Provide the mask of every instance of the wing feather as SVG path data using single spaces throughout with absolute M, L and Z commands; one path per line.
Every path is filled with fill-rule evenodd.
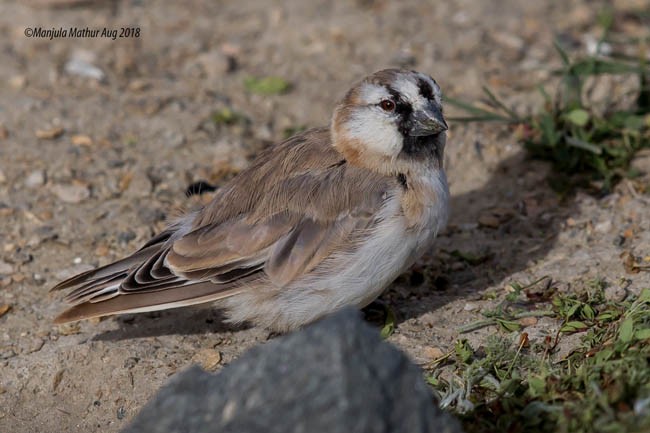
M 75 305 L 58 317 L 57 322 L 128 312 L 149 311 L 212 301 L 233 295 L 265 281 L 282 288 L 314 269 L 333 252 L 355 247 L 361 233 L 375 221 L 391 189 L 397 186 L 396 180 L 346 164 L 342 157 L 330 144 L 328 130 L 320 128 L 295 137 L 264 153 L 246 170 L 219 191 L 212 202 L 200 212 L 190 215 L 151 240 L 133 255 L 112 264 L 78 275 L 55 286 L 53 290 L 74 288 L 66 299 Z

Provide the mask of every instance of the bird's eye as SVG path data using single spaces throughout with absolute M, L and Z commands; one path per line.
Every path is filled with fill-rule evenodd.
M 388 99 L 387 99 L 380 101 L 380 105 L 383 110 L 390 112 L 394 110 L 395 108 L 395 103 L 392 101 Z

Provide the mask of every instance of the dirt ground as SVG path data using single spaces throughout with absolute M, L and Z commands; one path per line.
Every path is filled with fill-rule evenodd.
M 448 95 L 476 100 L 486 83 L 522 114 L 531 111 L 538 102 L 536 83 L 552 83 L 551 69 L 559 64 L 552 43 L 557 37 L 576 50 L 583 50 L 589 38 L 598 36 L 595 1 L 454 0 L 446 2 L 368 0 L 243 2 L 101 1 L 31 0 L 0 3 L 0 214 L 0 304 L 11 307 L 0 319 L 0 432 L 118 432 L 169 376 L 197 361 L 215 371 L 269 337 L 267 330 L 231 327 L 220 322 L 220 312 L 205 306 L 54 327 L 51 320 L 65 305 L 47 290 L 64 277 L 116 259 L 138 247 L 178 212 L 210 197 L 184 197 L 187 186 L 198 179 L 220 184 L 243 167 L 259 149 L 283 137 L 288 128 L 326 125 L 335 102 L 355 80 L 386 66 L 404 66 L 432 74 Z M 547 186 L 548 165 L 526 160 L 512 133 L 500 126 L 451 124 L 446 160 L 453 199 L 450 223 L 434 250 L 381 297 L 398 315 L 397 330 L 389 339 L 422 365 L 451 347 L 458 336 L 457 327 L 482 318 L 481 312 L 501 300 L 510 281 L 528 282 L 549 275 L 567 290 L 588 279 L 605 278 L 609 297 L 618 297 L 650 285 L 650 273 L 626 274 L 620 256 L 625 250 L 642 257 L 650 255 L 650 200 L 626 181 L 600 199 L 581 192 L 563 201 Z M 25 28 L 140 28 L 138 38 L 27 38 Z M 286 95 L 260 96 L 245 91 L 246 76 L 281 76 L 292 85 Z M 532 340 L 556 334 L 559 322 L 542 318 L 526 328 Z M 211 114 L 228 108 L 250 119 L 227 125 L 213 123 Z M 650 5 L 642 1 L 613 1 L 617 12 Z M 466 335 L 476 345 L 497 329 L 489 327 Z M 650 172 L 650 154 L 635 160 L 637 168 Z M 95 79 L 77 74 L 73 66 L 80 62 Z M 484 259 L 464 261 L 455 251 Z

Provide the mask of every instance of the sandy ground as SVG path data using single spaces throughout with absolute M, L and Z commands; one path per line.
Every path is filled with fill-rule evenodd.
M 270 335 L 265 330 L 224 326 L 217 311 L 206 306 L 61 326 L 53 326 L 51 320 L 65 305 L 47 290 L 66 276 L 115 259 L 133 250 L 164 226 L 164 220 L 210 196 L 185 198 L 187 185 L 202 178 L 218 185 L 242 168 L 259 149 L 282 138 L 287 128 L 326 125 L 335 102 L 356 79 L 387 66 L 411 67 L 432 74 L 447 94 L 474 100 L 485 83 L 522 113 L 530 112 L 538 101 L 535 84 L 552 82 L 550 71 L 559 64 L 551 42 L 558 37 L 579 51 L 588 35 L 597 35 L 594 1 L 455 1 L 443 2 L 361 0 L 345 2 L 261 1 L 211 2 L 95 1 L 80 5 L 61 0 L 7 1 L 0 4 L 0 221 L 0 304 L 11 307 L 0 319 L 0 432 L 114 432 L 122 428 L 169 376 L 197 361 L 215 371 Z M 650 200 L 627 181 L 606 197 L 597 198 L 581 193 L 562 201 L 547 185 L 548 166 L 525 159 L 512 134 L 501 126 L 451 124 L 446 160 L 453 198 L 450 224 L 434 250 L 381 297 L 396 311 L 399 324 L 390 339 L 420 364 L 450 348 L 458 336 L 457 327 L 482 318 L 481 312 L 502 300 L 511 281 L 529 282 L 548 274 L 566 289 L 598 276 L 609 282 L 608 295 L 615 297 L 650 286 L 650 273 L 626 274 L 619 256 L 625 250 L 642 257 L 650 254 Z M 139 27 L 140 38 L 26 38 L 24 29 Z M 261 96 L 245 92 L 244 77 L 278 75 L 292 83 L 285 95 Z M 102 81 L 69 73 L 66 66 L 72 58 L 85 59 L 103 73 Z M 532 340 L 557 332 L 558 322 L 544 318 L 526 328 Z M 210 115 L 228 107 L 251 121 L 215 126 Z M 467 335 L 477 345 L 497 329 L 487 328 Z M 620 12 L 649 4 L 642 1 L 614 2 Z M 455 250 L 485 259 L 472 265 L 453 254 Z M 641 170 L 650 171 L 650 155 L 634 162 Z M 637 32 L 634 20 L 624 23 Z

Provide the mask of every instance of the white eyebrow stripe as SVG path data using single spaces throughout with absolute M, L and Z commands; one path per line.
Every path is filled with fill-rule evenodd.
M 382 86 L 370 83 L 364 83 L 361 87 L 360 92 L 360 96 L 363 101 L 368 104 L 377 104 L 383 100 L 391 97 L 390 93 L 387 90 L 384 86 Z
M 418 109 L 422 107 L 424 103 L 424 98 L 420 94 L 419 88 L 416 82 L 415 82 L 409 77 L 402 76 L 397 79 L 394 84 L 395 88 L 400 94 L 403 98 L 410 102 L 413 108 Z

